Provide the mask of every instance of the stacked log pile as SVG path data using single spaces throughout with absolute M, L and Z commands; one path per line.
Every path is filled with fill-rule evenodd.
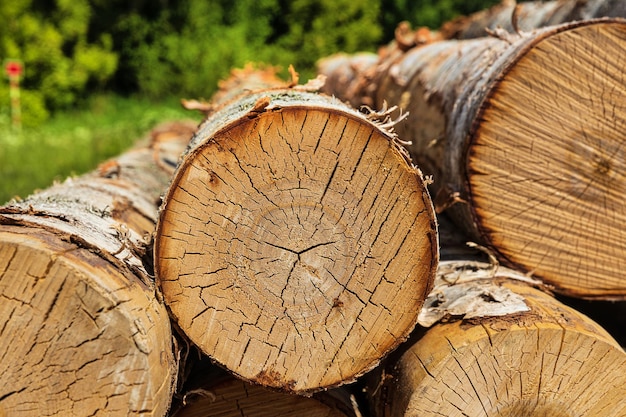
M 623 20 L 597 20 L 579 22 L 541 29 L 531 32 L 460 41 L 443 41 L 415 47 L 402 54 L 389 54 L 364 75 L 372 106 L 395 105 L 409 114 L 407 120 L 396 127 L 399 136 L 412 142 L 408 149 L 421 168 L 435 179 L 432 189 L 438 211 L 447 211 L 472 238 L 493 250 L 502 262 L 525 273 L 531 273 L 563 294 L 592 298 L 622 299 L 626 294 L 626 283 L 621 272 L 624 268 L 623 205 L 621 192 L 624 182 L 621 152 L 625 120 L 623 43 L 626 35 L 626 27 Z
M 94 172 L 57 184 L 22 201 L 10 203 L 0 210 L 0 416 L 59 415 L 65 416 L 110 415 L 162 416 L 168 411 L 175 388 L 178 367 L 174 355 L 171 327 L 165 307 L 156 297 L 148 244 L 156 223 L 159 197 L 168 183 L 179 157 L 195 128 L 195 123 L 177 123 L 156 128 L 147 142 L 119 157 L 103 164 Z
M 413 143 L 407 148 L 425 173 L 434 176 L 431 190 L 439 216 L 443 258 L 437 277 L 443 278 L 433 292 L 422 313 L 435 312 L 407 344 L 382 367 L 367 387 L 374 415 L 394 416 L 417 415 L 624 415 L 624 351 L 606 331 L 576 311 L 557 301 L 552 294 L 599 300 L 625 300 L 626 282 L 623 278 L 623 159 L 621 153 L 626 125 L 624 51 L 626 39 L 626 22 L 619 19 L 588 20 L 522 32 L 518 22 L 510 24 L 512 32 L 494 28 L 489 37 L 463 40 L 442 40 L 450 35 L 441 32 L 431 35 L 431 42 L 419 42 L 421 31 L 412 34 L 400 26 L 395 40 L 365 67 L 352 65 L 348 56 L 330 57 L 320 62 L 320 72 L 333 78 L 341 61 L 350 67 L 349 88 L 334 90 L 331 83 L 324 90 L 358 107 L 396 106 L 409 116 L 395 128 L 401 138 Z M 459 245 L 458 235 L 468 233 L 459 239 L 480 243 L 492 262 L 485 264 L 475 263 Z M 594 393 L 594 381 L 606 372 L 613 373 L 617 383 Z M 525 305 L 507 312 L 506 304 L 520 296 Z M 452 243 L 443 236 L 450 233 L 448 220 L 453 218 Z M 569 8 L 586 2 L 553 2 Z M 534 23 L 537 28 L 550 23 Z M 623 301 L 616 310 L 623 312 Z
M 147 142 L 88 173 L 0 208 L 0 416 L 56 415 L 235 416 L 244 415 L 367 416 L 460 415 L 471 416 L 626 415 L 626 353 L 612 335 L 589 318 L 558 300 L 555 295 L 598 300 L 626 299 L 622 190 L 625 186 L 622 145 L 626 129 L 625 68 L 626 20 L 615 19 L 586 20 L 554 26 L 556 16 L 596 17 L 601 4 L 591 0 L 512 9 L 514 16 L 534 15 L 538 23 L 513 22 L 511 31 L 492 28 L 490 36 L 473 39 L 445 39 L 467 30 L 415 31 L 400 24 L 395 41 L 379 55 L 333 56 L 320 62 L 321 77 L 301 86 L 293 69 L 291 83 L 278 80 L 273 69 L 234 71 L 210 103 L 185 101 L 183 106 L 204 112 L 204 122 L 168 124 L 155 129 Z M 537 30 L 520 32 L 521 23 Z

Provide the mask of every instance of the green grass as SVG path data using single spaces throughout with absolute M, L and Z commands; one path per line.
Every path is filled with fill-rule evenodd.
M 169 120 L 191 119 L 200 120 L 199 114 L 182 109 L 177 99 L 157 103 L 142 99 L 125 98 L 114 96 L 100 96 L 91 100 L 86 108 L 57 115 L 38 128 L 24 128 L 20 134 L 13 132 L 8 117 L 0 118 L 0 205 L 15 197 L 23 198 L 36 190 L 48 187 L 56 180 L 61 181 L 69 176 L 78 175 L 93 169 L 102 161 L 121 153 L 147 134 L 152 127 L 161 122 Z

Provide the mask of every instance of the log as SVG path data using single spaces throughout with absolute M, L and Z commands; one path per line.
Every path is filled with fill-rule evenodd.
M 441 261 L 435 288 L 422 311 L 420 323 L 433 327 L 420 329 L 397 360 L 390 361 L 387 368 L 368 387 L 375 415 L 388 417 L 413 416 L 621 416 L 626 414 L 626 373 L 626 354 L 609 334 L 587 317 L 562 304 L 548 294 L 527 284 L 527 277 L 514 271 L 488 264 L 464 261 Z M 442 319 L 433 325 L 428 315 L 433 313 Z
M 323 93 L 334 96 L 349 103 L 353 108 L 377 108 L 373 100 L 376 93 L 377 79 L 384 72 L 409 49 L 441 40 L 440 34 L 425 27 L 412 31 L 409 22 L 401 22 L 396 29 L 394 40 L 388 44 L 380 47 L 377 54 L 369 53 L 361 53 L 351 54 L 339 53 L 320 59 L 317 63 L 318 73 L 327 79 L 321 90 Z
M 326 80 L 320 92 L 348 99 L 352 107 L 358 108 L 368 103 L 363 103 L 363 98 L 357 93 L 362 88 L 359 75 L 366 71 L 378 62 L 378 55 L 371 53 L 360 53 L 351 55 L 343 53 L 339 53 L 320 60 L 318 63 L 319 73 L 326 75 Z
M 233 68 L 228 77 L 218 82 L 218 91 L 214 94 L 209 102 L 194 100 L 181 100 L 181 104 L 188 110 L 197 110 L 203 113 L 207 117 L 238 97 L 253 91 L 272 88 L 286 88 L 290 85 L 277 76 L 277 68 L 273 67 L 269 67 L 259 68 L 251 64 L 249 64 L 242 68 Z M 296 78 L 295 82 L 297 85 L 297 74 L 294 69 L 290 67 L 291 75 Z
M 171 417 L 238 417 L 242 416 L 269 417 L 279 416 L 284 417 L 297 417 L 301 416 L 320 417 L 357 417 L 355 410 L 356 404 L 351 399 L 349 392 L 341 388 L 315 394 L 311 397 L 307 397 L 284 393 L 268 389 L 261 386 L 251 384 L 236 378 L 226 372 L 200 366 L 199 368 L 205 368 L 203 375 L 196 375 L 191 377 L 194 382 L 186 388 L 182 403 Z
M 439 212 L 447 210 L 457 223 L 467 230 L 471 239 L 490 248 L 504 264 L 543 280 L 558 292 L 569 296 L 602 299 L 626 299 L 626 282 L 622 272 L 626 266 L 626 241 L 623 230 L 622 190 L 626 187 L 622 147 L 626 118 L 624 61 L 622 52 L 626 44 L 626 23 L 620 19 L 600 19 L 538 29 L 533 32 L 470 40 L 436 42 L 412 49 L 391 64 L 384 61 L 370 85 L 375 85 L 374 105 L 397 105 L 410 116 L 395 127 L 400 138 L 411 142 L 410 152 L 425 174 L 434 174 L 435 204 Z
M 165 196 L 155 237 L 155 274 L 171 315 L 188 338 L 213 360 L 243 380 L 288 392 L 305 394 L 344 384 L 373 368 L 381 358 L 400 344 L 415 326 L 417 313 L 432 283 L 438 258 L 436 224 L 432 204 L 419 170 L 411 164 L 405 151 L 383 127 L 332 98 L 306 91 L 301 86 L 245 94 L 209 116 L 191 142 Z
M 141 146 L 103 164 L 95 172 L 54 185 L 19 202 L 13 201 L 0 209 L 0 416 L 42 416 L 46 415 L 83 416 L 125 415 L 134 416 L 165 416 L 175 385 L 177 370 L 172 343 L 172 334 L 166 308 L 156 297 L 150 257 L 146 251 L 147 241 L 155 227 L 160 193 L 165 189 L 179 157 L 195 128 L 195 124 L 178 123 L 155 128 L 149 145 Z
M 582 20 L 588 20 L 603 17 L 626 17 L 626 4 L 621 0 L 583 0 L 533 1 L 517 3 L 513 0 L 503 0 L 500 4 L 467 16 L 462 16 L 443 24 L 439 31 L 442 39 L 469 39 L 487 36 L 489 32 L 501 29 L 508 32 L 528 31 L 542 27 L 555 25 Z

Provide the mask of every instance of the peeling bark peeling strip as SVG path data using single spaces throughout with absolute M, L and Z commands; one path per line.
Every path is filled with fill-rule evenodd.
M 418 318 L 419 324 L 424 327 L 430 327 L 443 319 L 468 319 L 495 316 L 504 316 L 530 311 L 523 297 L 502 286 L 498 281 L 502 279 L 517 279 L 528 283 L 529 278 L 513 270 L 495 265 L 478 262 L 464 261 L 442 261 L 439 266 L 434 287 L 424 304 Z

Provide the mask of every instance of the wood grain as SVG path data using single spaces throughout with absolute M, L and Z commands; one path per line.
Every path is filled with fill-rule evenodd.
M 167 311 L 156 295 L 147 246 L 156 222 L 160 194 L 167 184 L 179 156 L 191 137 L 195 124 L 177 123 L 156 128 L 146 142 L 122 155 L 103 164 L 95 171 L 43 190 L 19 202 L 15 201 L 0 208 L 0 416 L 93 415 L 165 416 L 172 398 L 178 369 L 174 357 L 172 334 Z
M 610 335 L 598 325 L 585 316 L 557 301 L 548 294 L 533 288 L 520 281 L 502 277 L 497 270 L 492 270 L 488 285 L 497 285 L 523 298 L 529 311 L 500 316 L 465 319 L 450 317 L 428 329 L 417 332 L 415 339 L 398 360 L 390 365 L 369 390 L 372 394 L 376 416 L 484 416 L 493 417 L 516 416 L 622 416 L 626 411 L 626 405 L 623 400 L 626 390 L 625 378 L 623 370 L 626 365 L 626 354 Z M 465 271 L 472 275 L 476 265 L 468 264 Z M 499 300 L 492 298 L 490 303 L 499 304 Z M 465 282 L 462 272 L 457 278 Z M 461 271 L 463 262 L 458 262 Z
M 292 392 L 309 392 L 349 382 L 376 365 L 379 359 L 405 339 L 415 324 L 417 313 L 431 284 L 437 260 L 437 238 L 432 205 L 419 171 L 411 165 L 398 144 L 374 123 L 340 103 L 316 94 L 284 90 L 256 93 L 228 106 L 208 119 L 193 140 L 165 198 L 157 231 L 155 258 L 157 278 L 173 317 L 192 341 L 217 362 L 245 380 Z

